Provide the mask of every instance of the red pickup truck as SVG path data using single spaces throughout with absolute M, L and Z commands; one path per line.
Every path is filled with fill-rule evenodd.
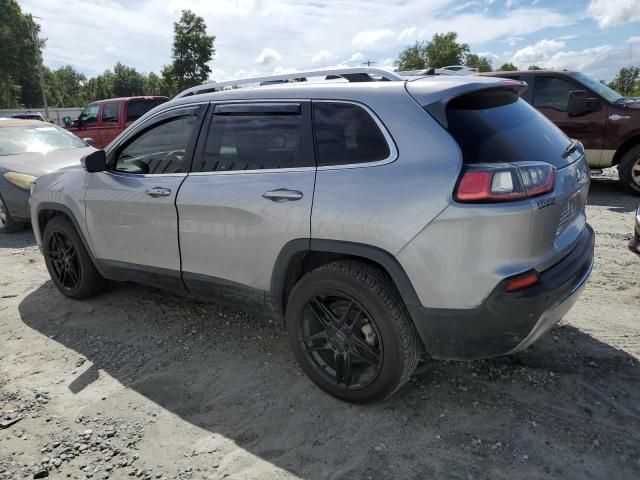
M 533 70 L 512 72 L 495 72 L 480 74 L 524 81 L 529 85 L 521 97 L 541 112 L 569 136 L 583 143 L 589 164 L 592 169 L 601 169 L 617 165 L 620 181 L 633 193 L 640 196 L 640 101 L 623 97 L 602 83 L 582 73 L 564 70 L 558 71 Z
M 155 107 L 169 100 L 166 96 L 137 96 L 99 100 L 88 105 L 81 113 L 77 119 L 73 120 L 69 117 L 64 117 L 65 128 L 79 137 L 92 139 L 96 148 L 102 149 L 133 122 Z

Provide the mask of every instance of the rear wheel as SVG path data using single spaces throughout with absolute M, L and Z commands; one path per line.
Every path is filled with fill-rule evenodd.
M 622 158 L 618 167 L 618 171 L 620 180 L 627 188 L 629 190 L 636 195 L 640 195 L 640 145 L 636 145 L 629 150 Z
M 62 294 L 73 299 L 84 299 L 89 298 L 101 292 L 106 285 L 106 281 L 99 273 L 95 267 L 79 235 L 72 224 L 66 217 L 56 216 L 47 223 L 43 233 L 42 243 L 46 266 L 55 285 Z
M 0 194 L 0 234 L 12 233 L 20 230 L 24 228 L 25 224 L 24 223 L 15 221 L 11 216 L 7 206 L 4 201 L 4 200 Z
M 370 403 L 383 400 L 393 394 L 410 378 L 419 360 L 420 342 L 402 303 L 393 287 L 379 270 L 359 262 L 344 261 L 332 263 L 318 268 L 303 277 L 292 291 L 287 307 L 286 320 L 290 343 L 300 365 L 313 382 L 329 394 L 346 401 L 356 403 Z

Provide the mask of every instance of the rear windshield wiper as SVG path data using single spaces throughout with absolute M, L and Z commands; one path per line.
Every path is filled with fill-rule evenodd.
M 566 158 L 578 149 L 579 144 L 580 145 L 579 141 L 575 139 L 571 139 L 571 141 L 564 150 L 562 154 L 562 158 Z

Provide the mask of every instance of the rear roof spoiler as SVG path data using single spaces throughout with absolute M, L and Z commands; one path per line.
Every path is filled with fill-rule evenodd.
M 427 104 L 422 104 L 423 108 L 437 121 L 446 129 L 448 126 L 446 111 L 448 103 L 455 98 L 465 95 L 492 89 L 506 89 L 511 90 L 519 96 L 525 91 L 528 86 L 524 81 L 502 79 L 497 82 L 483 83 L 473 83 L 460 85 L 447 91 L 447 97 L 439 99 Z M 420 104 L 419 96 L 413 95 L 409 86 L 409 92 Z

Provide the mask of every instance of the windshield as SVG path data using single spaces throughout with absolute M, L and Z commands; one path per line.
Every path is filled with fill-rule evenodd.
M 606 100 L 611 103 L 624 99 L 624 97 L 613 90 L 606 85 L 584 74 L 580 73 L 576 73 L 572 76 L 574 78 L 595 92 Z
M 68 132 L 56 126 L 50 125 L 28 125 L 22 126 L 0 127 L 0 156 L 14 155 L 28 153 L 45 153 L 56 150 L 62 150 L 87 147 L 82 140 Z

